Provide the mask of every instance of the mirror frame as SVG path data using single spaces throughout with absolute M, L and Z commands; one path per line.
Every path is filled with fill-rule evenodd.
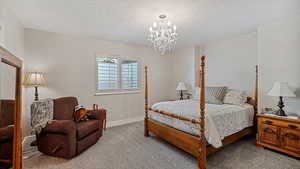
M 16 99 L 15 109 L 14 122 L 15 126 L 14 130 L 13 151 L 13 168 L 16 169 L 22 169 L 22 129 L 21 125 L 22 107 L 22 92 L 21 87 L 22 73 L 22 60 L 17 57 L 4 48 L 0 46 L 0 62 L 7 64 L 16 68 L 16 84 L 15 101 Z

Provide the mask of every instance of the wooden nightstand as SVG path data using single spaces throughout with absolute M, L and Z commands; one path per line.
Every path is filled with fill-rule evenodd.
M 258 125 L 257 144 L 259 146 L 265 147 L 279 151 L 296 157 L 300 158 L 300 120 L 296 120 L 285 118 L 286 117 L 275 116 L 264 114 L 257 114 Z

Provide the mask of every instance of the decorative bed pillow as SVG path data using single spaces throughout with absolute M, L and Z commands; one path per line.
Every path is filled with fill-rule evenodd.
M 205 92 L 206 98 L 205 96 L 206 102 L 206 103 L 213 104 L 223 104 L 223 99 L 226 93 L 227 89 L 227 87 L 207 87 L 205 88 Z M 194 99 L 199 100 L 199 88 L 198 86 L 195 90 L 195 92 Z
M 246 92 L 241 90 L 229 89 L 226 94 L 223 100 L 223 103 L 227 104 L 240 105 L 244 105 L 247 100 L 247 94 Z

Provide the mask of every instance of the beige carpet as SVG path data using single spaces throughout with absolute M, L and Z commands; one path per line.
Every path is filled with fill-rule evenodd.
M 98 143 L 77 157 L 71 160 L 50 157 L 45 155 L 36 156 L 28 160 L 24 160 L 23 164 L 25 169 L 197 169 L 197 163 L 196 159 L 173 146 L 155 137 L 147 138 L 143 137 L 143 122 L 131 124 L 108 129 Z M 208 169 L 300 169 L 300 160 L 282 154 L 268 150 L 255 147 L 255 139 L 252 137 L 248 137 L 227 147 L 224 149 L 213 154 L 208 157 Z

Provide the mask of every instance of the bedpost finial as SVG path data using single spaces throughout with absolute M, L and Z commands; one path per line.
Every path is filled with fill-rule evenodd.
M 201 66 L 204 66 L 205 64 L 205 60 L 206 56 L 201 56 L 201 60 L 200 58 L 201 62 Z
M 206 57 L 207 56 L 201 56 L 201 61 L 204 62 Z

